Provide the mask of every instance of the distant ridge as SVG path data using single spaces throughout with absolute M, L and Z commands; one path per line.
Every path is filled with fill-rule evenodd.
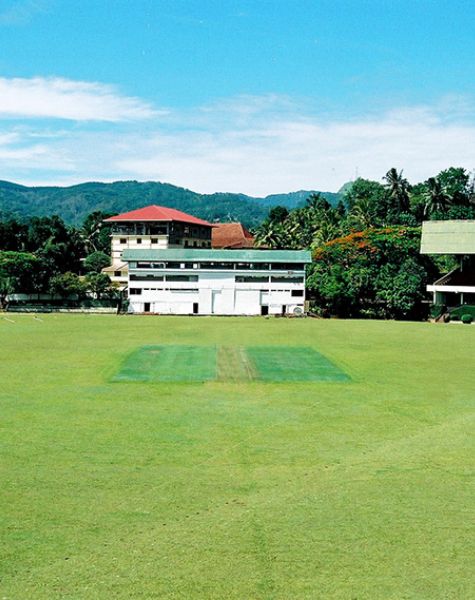
M 0 180 L 0 218 L 39 216 L 56 214 L 62 217 L 67 223 L 77 225 L 90 213 L 97 210 L 112 213 L 126 212 L 150 204 L 159 204 L 184 211 L 211 222 L 220 221 L 239 221 L 248 227 L 255 227 L 265 218 L 271 206 L 282 205 L 290 209 L 304 204 L 306 200 L 314 191 L 300 191 L 282 194 L 274 194 L 261 199 L 237 193 L 200 194 L 171 184 L 159 182 L 119 181 L 111 183 L 89 182 L 67 187 L 53 186 L 31 187 Z M 336 204 L 340 198 L 339 193 L 321 192 L 332 205 Z

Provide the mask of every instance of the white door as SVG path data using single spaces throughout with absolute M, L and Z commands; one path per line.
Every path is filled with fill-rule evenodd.
M 222 314 L 222 294 L 221 290 L 212 290 L 212 314 Z

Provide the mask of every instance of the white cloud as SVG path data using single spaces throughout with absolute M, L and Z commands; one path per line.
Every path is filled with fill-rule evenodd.
M 81 121 L 100 121 L 113 122 L 145 119 L 165 113 L 159 113 L 149 104 L 137 98 L 122 95 L 112 86 L 101 83 L 76 81 L 59 78 L 48 78 L 36 77 L 31 79 L 21 78 L 0 78 L 0 118 L 10 117 L 19 118 L 51 118 Z
M 282 108 L 253 112 L 256 104 L 253 100 L 248 110 L 249 119 L 243 121 L 242 115 L 247 113 L 244 106 L 235 118 L 235 107 L 230 112 L 232 117 L 225 126 L 222 108 L 209 114 L 209 130 L 195 130 L 165 135 L 152 134 L 144 138 L 140 151 L 133 152 L 124 159 L 115 156 L 114 164 L 125 173 L 138 178 L 160 178 L 201 191 L 232 190 L 258 195 L 301 189 L 336 190 L 357 173 L 361 176 L 380 180 L 391 166 L 404 169 L 406 175 L 414 182 L 422 180 L 451 165 L 463 166 L 470 170 L 475 167 L 475 123 L 463 120 L 453 121 L 447 108 L 442 113 L 439 107 L 406 107 L 383 114 L 348 120 L 331 118 L 295 111 L 292 106 L 286 113 Z
M 445 99 L 434 106 L 401 107 L 385 113 L 348 119 L 319 115 L 289 99 L 267 96 L 263 98 L 243 97 L 222 101 L 193 110 L 176 112 L 161 120 L 151 120 L 146 128 L 139 122 L 129 126 L 110 126 L 100 131 L 72 128 L 55 137 L 51 131 L 32 128 L 28 131 L 13 129 L 2 134 L 17 137 L 3 139 L 0 131 L 0 167 L 4 178 L 15 180 L 21 175 L 20 183 L 68 183 L 94 179 L 108 181 L 120 179 L 161 180 L 202 192 L 231 191 L 260 195 L 303 189 L 336 190 L 356 174 L 378 180 L 393 166 L 402 169 L 411 182 L 421 181 L 452 165 L 472 170 L 475 166 L 475 124 L 472 118 L 474 102 Z M 30 145 L 35 156 L 29 161 L 16 157 L 10 161 L 5 154 Z M 46 155 L 38 152 L 47 148 Z
M 50 0 L 18 0 L 11 2 L 7 2 L 5 7 L 0 7 L 0 25 L 23 25 L 31 21 L 32 18 L 37 14 L 46 11 L 51 3 Z

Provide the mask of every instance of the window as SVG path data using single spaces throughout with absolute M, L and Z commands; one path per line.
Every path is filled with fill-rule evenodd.
M 114 271 L 114 276 L 116 277 L 120 277 L 121 275 L 121 271 Z
M 173 282 L 194 282 L 198 281 L 198 275 L 166 275 L 166 281 Z
M 142 291 L 142 289 L 138 288 L 130 288 L 129 291 L 129 295 L 141 295 Z
M 298 263 L 272 263 L 271 265 L 271 269 L 273 270 L 288 271 L 303 271 L 305 268 L 304 264 Z
M 125 244 L 127 243 L 127 239 L 125 238 L 120 238 L 120 244 Z
M 237 262 L 239 263 L 235 263 L 234 268 L 237 270 L 268 270 L 269 268 L 269 264 L 267 263 L 245 263 Z
M 130 280 L 133 281 L 161 281 L 165 280 L 163 275 L 143 274 L 131 274 L 130 276 Z
M 136 242 L 137 244 L 141 244 L 142 243 L 142 239 L 141 238 L 137 238 Z
M 137 264 L 137 268 L 151 268 L 151 263 L 147 262 L 138 262 Z
M 231 263 L 221 262 L 208 262 L 204 263 L 201 263 L 201 268 L 204 269 L 220 269 L 225 270 L 232 269 L 232 265 Z
M 268 283 L 270 277 L 266 276 L 253 275 L 245 276 L 247 275 L 243 276 L 235 276 L 235 282 L 238 283 Z
M 152 238 L 151 241 L 152 244 L 156 244 L 158 243 L 158 239 L 156 238 Z
M 189 245 L 188 240 L 185 240 L 184 242 L 184 246 L 186 249 Z
M 291 283 L 303 283 L 303 277 L 282 276 L 272 276 L 271 278 L 271 282 L 276 283 L 274 282 Z
M 303 297 L 304 293 L 304 291 L 303 290 L 295 289 L 291 291 L 291 296 L 296 297 Z
M 148 229 L 150 235 L 165 235 L 168 233 L 166 224 L 165 226 L 155 225 L 151 225 Z

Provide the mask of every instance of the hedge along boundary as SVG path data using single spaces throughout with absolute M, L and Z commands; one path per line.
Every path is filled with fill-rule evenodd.
M 450 311 L 450 316 L 451 320 L 456 321 L 461 319 L 462 315 L 471 315 L 475 321 L 475 305 L 462 305 Z

